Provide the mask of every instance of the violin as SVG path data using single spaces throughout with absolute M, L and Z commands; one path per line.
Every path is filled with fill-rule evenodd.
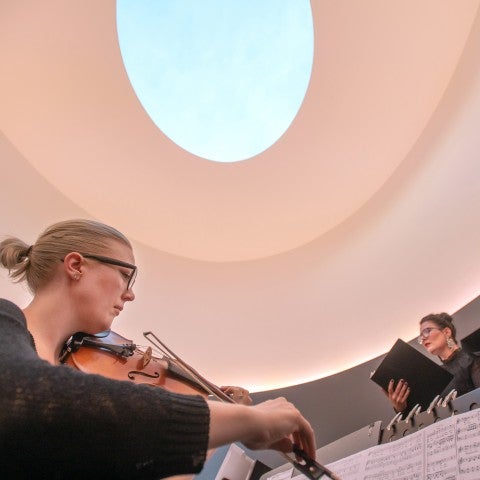
M 206 396 L 210 393 L 196 381 L 193 377 L 177 366 L 173 359 L 167 357 L 161 358 L 153 356 L 151 346 L 142 351 L 130 340 L 113 331 L 109 330 L 94 335 L 78 332 L 71 337 L 65 346 L 60 357 L 60 362 L 88 374 L 99 374 L 115 380 L 128 380 L 138 384 L 147 384 L 153 386 L 162 387 L 173 392 L 187 394 L 194 394 Z
M 151 346 L 142 351 L 132 341 L 110 330 L 93 335 L 79 332 L 73 335 L 66 345 L 60 357 L 61 362 L 89 374 L 99 374 L 116 380 L 128 380 L 137 383 L 161 387 L 174 392 L 207 396 L 212 395 L 223 402 L 236 403 L 236 401 L 202 376 L 173 352 L 152 332 L 145 332 L 144 335 L 164 357 L 153 356 Z M 296 459 L 286 454 L 282 454 L 284 458 L 307 477 L 312 480 L 317 480 L 325 476 L 333 480 L 339 480 L 337 476 L 326 467 L 313 460 L 301 449 L 294 445 L 293 449 Z M 174 477 L 179 479 L 186 477 Z
M 151 347 L 142 350 L 130 340 L 113 331 L 110 330 L 93 335 L 80 332 L 73 335 L 66 344 L 60 356 L 60 362 L 88 374 L 99 374 L 115 380 L 128 380 L 138 384 L 145 384 L 157 387 L 161 387 L 173 392 L 191 395 L 201 395 L 205 397 L 209 394 L 197 381 L 182 369 L 178 367 L 173 359 L 167 357 L 161 358 L 153 356 Z M 195 475 L 182 475 L 169 478 L 172 480 L 193 480 Z

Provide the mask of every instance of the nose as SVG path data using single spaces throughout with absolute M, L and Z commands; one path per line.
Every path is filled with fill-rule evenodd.
M 135 295 L 132 288 L 125 290 L 122 296 L 122 299 L 126 301 L 132 301 L 135 299 Z

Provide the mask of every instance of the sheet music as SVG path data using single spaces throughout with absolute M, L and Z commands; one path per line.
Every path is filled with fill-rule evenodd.
M 292 467 L 289 469 L 278 473 L 268 477 L 267 480 L 290 480 L 292 476 L 293 472 L 293 467 Z
M 368 449 L 356 454 L 354 454 L 341 460 L 331 464 L 328 468 L 338 475 L 340 479 L 345 480 L 362 480 L 366 477 L 364 475 Z
M 402 479 L 415 480 L 425 478 L 421 475 L 420 468 L 423 462 L 422 439 L 420 436 L 412 436 L 412 435 L 386 445 L 381 449 L 370 449 L 367 454 L 364 478 L 366 480 L 388 479 L 393 480 Z
M 468 416 L 461 415 L 457 418 L 456 427 L 456 434 L 458 457 L 459 478 L 467 480 L 478 480 L 480 477 L 480 410 L 473 410 Z
M 402 438 L 389 443 L 378 445 L 330 464 L 326 465 L 343 480 L 419 480 L 423 479 L 432 480 L 478 480 L 480 476 L 480 409 L 478 409 L 448 418 Z
M 432 425 L 432 428 L 425 431 L 426 467 L 426 474 L 425 478 L 428 480 L 435 480 L 454 479 L 457 472 L 457 457 L 455 435 L 455 419 L 452 417 L 439 423 Z

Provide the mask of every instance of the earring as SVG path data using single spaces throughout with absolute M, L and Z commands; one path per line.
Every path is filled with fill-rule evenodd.
M 447 346 L 449 349 L 453 349 L 455 345 L 455 344 L 454 340 L 450 337 L 448 337 L 447 340 Z

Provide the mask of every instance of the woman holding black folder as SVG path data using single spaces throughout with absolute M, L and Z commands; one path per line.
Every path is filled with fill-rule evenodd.
M 430 354 L 438 356 L 444 368 L 453 375 L 452 380 L 442 392 L 437 392 L 441 396 L 445 396 L 454 388 L 459 396 L 480 387 L 480 357 L 475 353 L 470 353 L 461 349 L 456 340 L 456 329 L 453 323 L 453 319 L 447 312 L 437 314 L 430 314 L 422 318 L 420 322 L 420 333 L 418 340 Z M 403 412 L 407 407 L 407 400 L 411 392 L 409 384 L 401 378 L 395 386 L 393 378 L 389 383 L 387 393 L 389 400 L 396 412 Z

